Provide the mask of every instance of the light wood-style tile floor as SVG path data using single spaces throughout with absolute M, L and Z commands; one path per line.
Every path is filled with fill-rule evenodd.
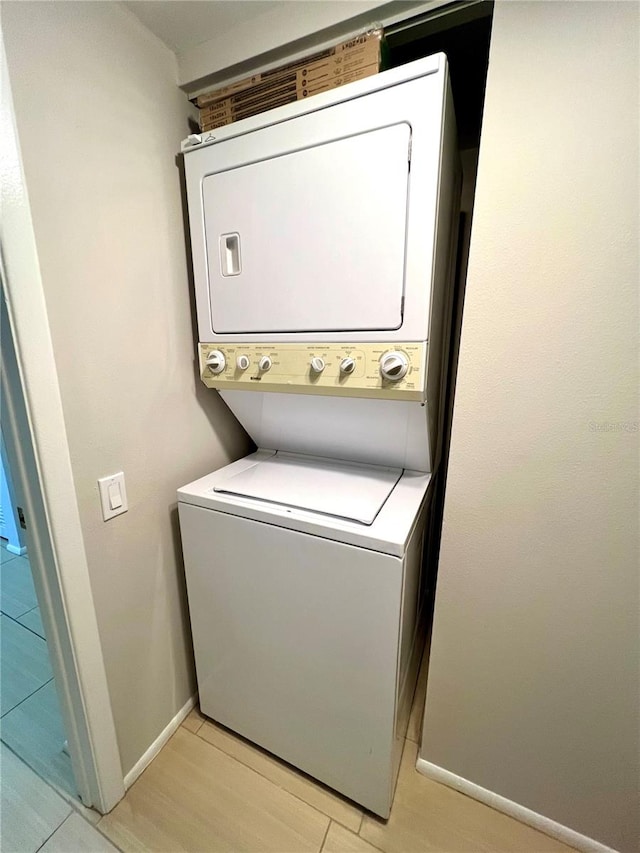
M 385 823 L 267 753 L 192 711 L 180 728 L 112 812 L 101 819 L 97 827 L 123 851 L 242 853 L 304 853 L 458 853 L 568 853 L 572 849 L 506 816 L 418 774 L 415 767 L 425 690 L 425 671 L 423 667 L 415 700 L 391 817 Z

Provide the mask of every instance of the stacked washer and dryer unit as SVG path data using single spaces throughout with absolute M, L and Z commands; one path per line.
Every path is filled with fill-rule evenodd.
M 418 667 L 421 563 L 433 472 L 436 466 L 458 200 L 458 161 L 455 124 L 446 58 L 439 54 L 186 141 L 183 145 L 198 320 L 200 374 L 205 385 L 217 390 L 256 443 L 258 451 L 178 490 L 179 511 L 201 712 L 385 818 L 389 815 Z

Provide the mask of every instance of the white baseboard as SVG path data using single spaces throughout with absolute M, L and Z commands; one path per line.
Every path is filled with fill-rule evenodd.
M 448 786 L 554 838 L 586 853 L 617 853 L 615 850 L 587 836 L 581 834 L 563 825 L 457 775 L 419 757 L 416 763 L 416 770 L 428 778 Z
M 185 719 L 191 710 L 195 707 L 197 699 L 197 693 L 190 697 L 187 701 L 165 728 L 145 752 L 130 771 L 124 776 L 124 783 L 125 791 L 129 789 L 156 756 Z

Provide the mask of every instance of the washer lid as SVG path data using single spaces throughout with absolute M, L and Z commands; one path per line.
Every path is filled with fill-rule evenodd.
M 403 473 L 402 469 L 363 465 L 279 452 L 272 457 L 257 463 L 215 486 L 213 491 L 297 508 L 371 525 Z

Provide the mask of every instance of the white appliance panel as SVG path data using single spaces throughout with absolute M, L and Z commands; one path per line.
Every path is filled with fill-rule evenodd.
M 216 487 L 233 475 L 253 466 L 258 461 L 268 460 L 276 455 L 274 451 L 262 449 L 182 487 L 178 491 L 178 500 L 182 502 L 314 535 L 366 549 L 396 556 L 404 555 L 421 508 L 430 500 L 432 480 L 431 475 L 405 470 L 370 526 L 344 518 L 329 516 L 299 508 L 216 491 Z
M 269 112 L 204 136 L 212 142 L 185 152 L 185 168 L 200 343 L 235 342 L 240 335 L 247 342 L 274 341 L 318 341 L 318 330 L 323 326 L 322 341 L 427 341 L 429 334 L 431 291 L 434 284 L 434 257 L 441 194 L 453 192 L 448 180 L 441 184 L 444 109 L 448 91 L 448 74 L 445 56 L 439 55 L 370 78 L 298 104 Z M 317 153 L 356 140 L 390 132 L 404 134 L 409 126 L 411 135 L 410 191 L 406 197 L 407 175 L 385 174 L 385 168 L 375 164 L 364 171 L 357 158 L 352 165 L 358 175 L 366 171 L 367 204 L 356 205 L 357 198 L 350 202 L 358 217 L 365 216 L 370 205 L 379 212 L 389 192 L 395 198 L 393 184 L 399 182 L 407 205 L 395 201 L 399 221 L 405 222 L 404 287 L 404 305 L 398 327 L 386 328 L 390 322 L 397 323 L 397 284 L 392 291 L 393 310 L 368 307 L 368 298 L 360 301 L 357 313 L 351 304 L 342 306 L 332 280 L 322 272 L 332 268 L 343 282 L 338 253 L 331 251 L 329 261 L 320 261 L 313 245 L 306 247 L 314 260 L 304 264 L 314 283 L 321 277 L 323 289 L 334 297 L 312 312 L 297 304 L 270 307 L 267 294 L 273 282 L 266 284 L 262 293 L 258 282 L 256 304 L 248 307 L 254 328 L 277 327 L 272 311 L 283 311 L 296 318 L 289 331 L 248 331 L 220 332 L 213 325 L 209 286 L 209 271 L 223 281 L 231 298 L 247 270 L 248 257 L 240 227 L 227 218 L 218 224 L 215 236 L 208 222 L 205 231 L 203 188 L 209 178 L 240 172 L 261 160 L 273 166 L 276 160 L 293 162 L 306 151 Z M 311 226 L 305 230 L 306 212 L 298 210 L 293 237 L 271 223 L 270 237 L 286 257 L 295 240 L 311 238 Z M 236 258 L 233 239 L 230 244 L 228 272 L 240 272 L 222 276 L 218 259 L 209 266 L 207 240 L 211 240 L 210 252 L 219 252 L 221 234 L 232 237 L 238 232 L 240 239 Z M 352 267 L 349 285 L 357 296 L 363 293 L 358 268 Z M 328 223 L 330 237 L 343 247 L 346 239 Z M 370 238 L 370 249 L 377 253 L 378 236 Z M 385 315 L 381 322 L 368 314 L 374 311 Z M 247 324 L 236 316 L 238 330 Z M 245 210 L 241 214 L 251 221 L 252 213 Z M 296 330 L 306 324 L 315 331 Z M 304 300 L 317 298 L 306 291 Z M 266 310 L 268 320 L 262 321 L 260 314 Z M 339 326 L 333 324 L 343 310 Z M 328 320 L 316 319 L 324 313 Z M 373 233 L 380 234 L 375 223 Z
M 384 465 L 425 472 L 432 471 L 432 452 L 427 425 L 428 406 L 417 402 L 357 398 L 235 391 L 221 391 L 221 396 L 259 447 L 378 465 Z
M 396 484 L 402 475 L 403 470 L 352 464 L 326 459 L 311 458 L 285 453 L 279 453 L 265 460 L 256 460 L 253 465 L 230 475 L 214 487 L 215 491 L 297 508 L 371 525 Z
M 404 123 L 311 147 L 206 176 L 202 184 L 212 326 L 215 333 L 260 333 L 398 329 L 402 320 L 410 126 Z
M 403 559 L 181 503 L 179 508 L 201 709 L 206 714 L 377 813 L 388 816 L 393 790 L 396 699 L 398 690 L 398 644 L 402 591 Z

